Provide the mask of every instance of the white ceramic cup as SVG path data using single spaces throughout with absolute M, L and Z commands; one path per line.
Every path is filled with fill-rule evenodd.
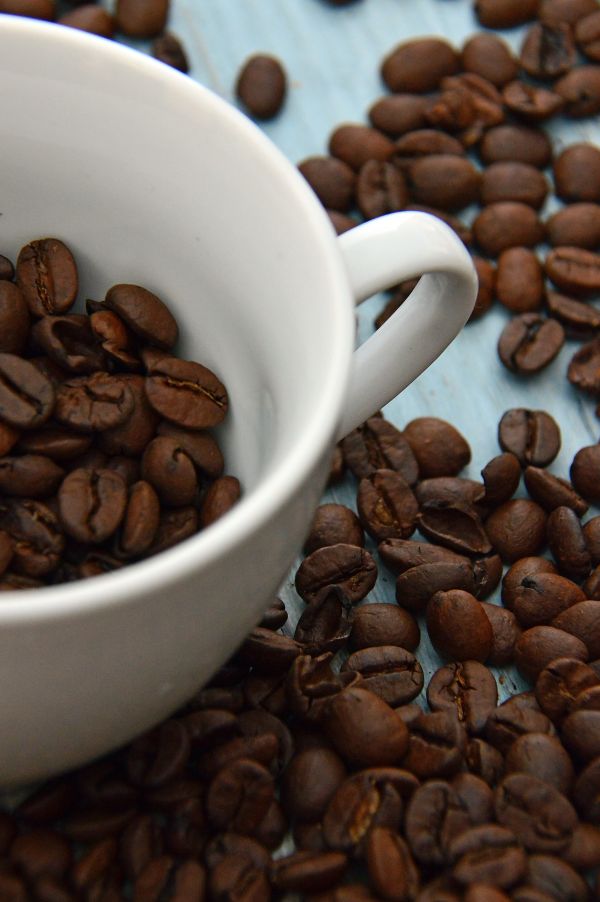
M 177 317 L 182 335 L 179 354 L 211 366 L 228 386 L 232 410 L 220 436 L 229 472 L 240 477 L 245 495 L 235 509 L 207 531 L 154 558 L 88 581 L 0 595 L 0 784 L 8 786 L 38 779 L 85 762 L 148 729 L 182 704 L 235 649 L 277 591 L 304 538 L 326 480 L 334 442 L 392 398 L 433 361 L 463 326 L 475 302 L 476 279 L 469 255 L 454 233 L 438 220 L 421 213 L 396 213 L 357 227 L 337 240 L 322 208 L 298 172 L 247 118 L 192 80 L 135 51 L 67 28 L 0 15 L 0 252 L 13 258 L 27 241 L 43 236 L 61 237 L 72 249 L 80 267 L 81 298 L 101 299 L 109 286 L 120 281 L 142 284 L 164 298 Z M 389 322 L 354 353 L 354 305 L 377 290 L 425 273 L 416 290 Z

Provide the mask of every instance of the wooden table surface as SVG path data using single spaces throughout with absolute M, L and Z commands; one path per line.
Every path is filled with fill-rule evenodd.
M 379 73 L 380 60 L 397 44 L 412 37 L 440 34 L 458 47 L 479 27 L 469 0 L 359 0 L 347 6 L 335 7 L 322 0 L 173 0 L 170 27 L 183 41 L 191 62 L 191 76 L 235 104 L 234 84 L 240 66 L 251 53 L 265 52 L 277 55 L 284 65 L 290 82 L 285 106 L 275 119 L 260 126 L 294 165 L 307 156 L 326 153 L 329 134 L 342 122 L 367 123 L 367 112 L 372 103 L 386 92 Z M 575 391 L 566 380 L 566 367 L 578 344 L 568 341 L 557 359 L 541 373 L 526 379 L 512 375 L 500 364 L 496 351 L 498 336 L 509 315 L 497 305 L 480 320 L 467 326 L 450 347 L 421 377 L 384 409 L 385 416 L 400 428 L 417 416 L 435 416 L 451 421 L 471 443 L 472 462 L 462 474 L 477 479 L 483 466 L 498 453 L 497 426 L 503 411 L 513 407 L 548 410 L 561 426 L 562 449 L 549 471 L 566 478 L 573 455 L 580 447 L 597 442 L 599 430 L 592 400 Z M 595 119 L 569 123 L 565 119 L 551 128 L 555 149 L 577 140 L 598 141 L 600 130 Z M 380 294 L 359 307 L 359 342 L 373 332 L 373 319 L 386 300 Z M 292 633 L 303 606 L 292 585 L 295 567 L 281 591 L 290 615 L 286 631 Z M 365 601 L 394 601 L 394 576 L 381 565 L 377 584 Z M 341 502 L 355 509 L 356 482 L 350 477 L 344 484 L 331 489 L 322 500 Z M 425 671 L 426 683 L 440 663 L 425 634 L 417 653 Z M 498 673 L 500 698 L 526 687 L 512 667 Z M 521 28 L 498 33 L 518 50 L 525 30 Z M 542 212 L 546 215 L 558 205 L 552 198 Z M 468 222 L 475 211 L 465 211 L 462 215 Z

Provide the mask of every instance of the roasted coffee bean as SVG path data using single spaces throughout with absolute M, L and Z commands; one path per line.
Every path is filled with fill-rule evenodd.
M 130 37 L 146 38 L 155 36 L 164 30 L 168 16 L 169 6 L 168 0 L 152 0 L 148 2 L 144 0 L 117 0 L 115 11 L 117 29 Z
M 306 557 L 296 572 L 295 585 L 298 593 L 307 604 L 315 600 L 324 589 L 334 586 L 339 586 L 350 602 L 355 603 L 365 597 L 375 584 L 377 573 L 377 566 L 371 554 L 358 546 L 342 543 L 317 549 Z
M 188 73 L 190 68 L 188 58 L 182 43 L 177 36 L 169 32 L 165 32 L 155 38 L 152 44 L 151 51 L 153 56 L 160 61 L 181 72 Z
M 400 647 L 388 644 L 380 646 L 360 649 L 352 653 L 342 666 L 341 671 L 353 671 L 359 673 L 362 678 L 361 687 L 377 695 L 393 708 L 410 703 L 421 691 L 424 684 L 424 677 L 421 665 L 412 653 Z
M 302 851 L 283 857 L 272 863 L 270 870 L 270 879 L 274 887 L 281 892 L 300 892 L 307 893 L 325 890 L 339 882 L 347 868 L 347 858 L 343 853 L 332 851 L 315 852 L 311 851 Z
M 404 902 L 417 896 L 420 882 L 419 871 L 413 859 L 409 848 L 403 838 L 393 830 L 383 827 L 375 827 L 369 833 L 366 852 L 368 872 L 375 889 L 383 898 L 397 902 Z
M 547 529 L 547 535 L 548 545 L 561 573 L 572 579 L 580 581 L 586 578 L 589 574 L 592 566 L 591 559 L 577 514 L 570 508 L 561 506 L 554 509 L 548 516 Z
M 42 498 L 54 494 L 64 475 L 64 471 L 48 457 L 32 454 L 24 454 L 20 456 L 0 458 L 0 491 L 9 496 L 19 496 L 29 498 Z
M 392 140 L 378 129 L 364 125 L 351 123 L 338 126 L 330 135 L 328 149 L 331 155 L 347 164 L 351 169 L 358 173 L 363 165 L 370 160 L 387 161 L 391 156 L 394 150 L 394 145 Z
M 273 799 L 274 787 L 273 778 L 265 768 L 257 762 L 249 759 L 240 758 L 223 768 L 216 774 L 208 785 L 206 799 L 206 812 L 211 823 L 218 829 L 229 829 L 235 832 L 252 834 L 266 813 Z
M 421 38 L 405 42 L 394 48 L 384 59 L 381 66 L 381 75 L 388 88 L 395 93 L 405 92 L 426 93 L 435 89 L 443 77 L 456 73 L 459 68 L 459 58 L 457 53 L 449 43 L 439 38 Z
M 498 342 L 498 354 L 502 363 L 509 369 L 521 375 L 536 373 L 550 364 L 559 353 L 565 341 L 564 329 L 558 321 L 535 313 L 525 313 L 513 318 L 503 329 Z
M 128 750 L 127 759 L 127 774 L 133 784 L 140 787 L 155 788 L 163 785 L 181 772 L 185 766 L 190 754 L 190 743 L 187 731 L 183 723 L 175 718 L 164 722 L 156 728 L 143 735 L 132 743 Z
M 490 666 L 503 666 L 512 662 L 514 655 L 514 649 L 521 632 L 517 619 L 513 612 L 499 605 L 482 602 L 481 606 L 489 620 L 492 628 L 492 644 L 490 653 L 487 660 Z
M 542 547 L 545 540 L 547 516 L 544 510 L 533 501 L 526 499 L 514 499 L 506 502 L 492 512 L 486 521 L 485 528 L 493 546 L 505 562 L 512 563 L 523 557 L 536 555 Z
M 600 830 L 592 824 L 581 822 L 575 828 L 571 842 L 563 854 L 564 860 L 580 873 L 597 867 L 600 862 Z
M 506 758 L 506 773 L 516 772 L 529 774 L 546 782 L 565 795 L 569 794 L 574 778 L 574 769 L 570 757 L 557 737 L 542 733 L 531 732 L 516 739 L 509 748 Z
M 486 205 L 499 202 L 510 201 L 524 203 L 536 209 L 541 209 L 549 190 L 549 185 L 544 175 L 534 166 L 527 163 L 515 161 L 499 161 L 487 166 L 482 173 L 481 192 L 481 204 Z
M 408 744 L 408 731 L 403 721 L 394 714 L 393 710 L 382 698 L 370 691 L 357 686 L 344 689 L 334 697 L 329 708 L 328 718 L 324 725 L 328 736 L 343 759 L 356 767 L 365 767 L 392 764 L 402 759 Z
M 407 840 L 413 854 L 420 864 L 438 866 L 445 865 L 449 858 L 449 846 L 455 837 L 472 826 L 469 815 L 457 792 L 448 783 L 441 780 L 431 780 L 416 789 L 408 805 L 405 820 L 405 832 Z
M 511 607 L 523 628 L 552 623 L 555 617 L 573 605 L 584 600 L 584 592 L 572 581 L 555 573 L 538 573 L 524 578 L 511 595 L 510 603 Z
M 41 317 L 47 313 L 58 314 L 66 312 L 73 305 L 78 289 L 78 272 L 73 255 L 64 243 L 55 238 L 46 238 L 33 241 L 23 247 L 19 253 L 16 266 L 16 280 L 19 287 L 32 315 Z
M 11 260 L 5 256 L 0 254 L 0 280 L 13 281 L 15 272 L 13 264 Z
M 500 556 L 496 554 L 492 554 L 476 559 L 473 563 L 473 570 L 475 586 L 474 594 L 479 599 L 483 599 L 491 595 L 500 583 L 502 576 L 502 562 Z
M 406 173 L 411 196 L 417 202 L 450 211 L 458 211 L 475 202 L 479 198 L 480 175 L 471 162 L 460 156 L 440 154 L 431 154 L 413 162 Z
M 473 595 L 468 592 L 459 589 L 437 592 L 430 600 L 427 607 L 427 626 L 433 645 L 442 657 L 462 661 L 470 660 L 485 661 L 491 651 L 492 629 L 488 618 Z
M 480 883 L 507 889 L 519 882 L 525 876 L 527 865 L 527 857 L 517 837 L 510 829 L 493 824 L 483 824 L 471 828 L 461 833 L 450 842 L 449 855 L 453 862 L 452 875 L 460 884 L 467 885 Z
M 24 876 L 30 880 L 35 880 L 45 876 L 60 878 L 65 875 L 72 861 L 73 853 L 65 837 L 54 831 L 40 828 L 17 836 L 12 842 L 9 853 L 10 859 L 19 869 Z
M 334 586 L 330 591 L 325 590 L 313 601 L 304 610 L 298 621 L 293 638 L 303 646 L 303 653 L 311 655 L 319 655 L 325 652 L 334 652 L 341 648 L 347 641 L 352 628 L 353 617 L 351 605 L 346 601 L 343 591 Z
M 505 777 L 496 790 L 495 797 L 495 812 L 497 820 L 501 825 L 513 830 L 528 851 L 546 853 L 561 852 L 569 843 L 571 834 L 577 823 L 577 814 L 564 795 L 551 785 L 531 774 L 515 773 Z
M 153 408 L 162 416 L 179 426 L 191 429 L 203 429 L 215 426 L 222 422 L 228 410 L 228 397 L 225 387 L 211 370 L 197 363 L 172 357 L 164 357 L 153 365 L 145 382 L 145 388 L 148 399 Z
M 298 168 L 323 205 L 329 210 L 347 213 L 353 205 L 355 195 L 356 177 L 354 170 L 341 160 L 331 156 L 315 156 L 306 159 L 298 164 Z
M 534 209 L 527 204 L 510 201 L 503 201 L 487 205 L 478 215 L 473 222 L 473 233 L 475 241 L 484 253 L 492 257 L 496 257 L 508 248 L 519 246 L 531 248 L 543 241 L 544 237 L 544 228 Z
M 571 29 L 567 23 L 560 23 L 552 24 L 545 22 L 537 22 L 528 29 L 521 46 L 519 59 L 523 70 L 533 78 L 542 79 L 553 79 L 570 71 L 575 64 L 576 56 L 575 46 Z
M 565 115 L 572 118 L 581 118 L 596 115 L 600 110 L 600 67 L 593 65 L 583 65 L 575 68 L 554 83 L 554 90 L 565 99 L 565 105 L 563 109 Z
M 65 546 L 65 538 L 57 519 L 47 506 L 39 502 L 27 499 L 15 502 L 7 501 L 0 508 L 0 522 L 10 543 L 4 552 L 5 570 L 10 562 L 13 570 L 31 578 L 41 578 L 55 570 L 61 559 Z
M 552 474 L 543 468 L 527 467 L 524 472 L 524 479 L 527 490 L 531 497 L 545 508 L 549 512 L 560 506 L 570 507 L 580 518 L 588 509 L 588 505 L 568 481 Z
M 105 469 L 78 469 L 73 471 L 63 480 L 58 493 L 59 516 L 64 529 L 67 533 L 78 541 L 99 544 L 112 535 L 118 527 L 125 512 L 127 492 L 124 480 L 116 472 Z
M 544 130 L 525 126 L 509 125 L 500 125 L 488 130 L 483 136 L 479 149 L 482 160 L 486 165 L 504 161 L 525 163 L 540 169 L 546 168 L 552 159 L 552 145 Z
M 583 532 L 585 539 L 586 545 L 590 554 L 592 564 L 595 568 L 600 562 L 600 517 L 593 517 L 583 525 Z M 588 595 L 587 597 L 593 597 Z
M 214 481 L 203 496 L 199 511 L 199 522 L 201 527 L 205 528 L 226 514 L 237 502 L 241 495 L 241 487 L 237 477 L 224 475 Z
M 565 331 L 566 337 L 578 340 L 587 340 L 596 336 L 600 330 L 600 313 L 590 305 L 553 291 L 548 291 L 545 296 L 548 309 L 550 315 L 561 323 Z
M 592 144 L 586 143 L 573 143 L 566 148 L 554 159 L 553 170 L 555 192 L 561 199 L 569 203 L 578 202 L 584 202 L 593 203 L 600 200 L 600 150 Z
M 392 137 L 397 137 L 403 134 L 426 127 L 427 121 L 425 113 L 428 106 L 428 99 L 422 95 L 409 93 L 397 93 L 383 96 L 370 107 L 368 114 L 372 126 L 384 132 Z
M 152 440 L 147 446 L 142 457 L 141 470 L 142 478 L 152 485 L 164 505 L 174 507 L 179 507 L 191 503 L 195 496 L 198 486 L 195 468 L 193 463 L 186 453 L 179 447 L 175 439 L 164 436 L 160 436 Z
M 118 545 L 119 554 L 125 557 L 136 557 L 144 553 L 151 545 L 158 529 L 160 518 L 160 501 L 153 487 L 147 481 L 141 480 L 130 486 L 128 493 L 127 504 L 120 531 Z
M 570 476 L 575 488 L 581 495 L 592 503 L 596 504 L 600 503 L 600 492 L 598 476 L 600 475 L 600 445 L 592 445 L 581 448 L 574 456 L 570 469 Z
M 493 818 L 493 793 L 487 783 L 479 777 L 464 770 L 453 777 L 451 783 L 468 812 L 472 825 L 485 824 Z
M 593 251 L 597 249 L 600 244 L 600 205 L 596 203 L 584 202 L 575 202 L 563 207 L 551 216 L 546 222 L 548 241 L 552 246 L 566 246 L 577 247 Z
M 49 379 L 45 376 L 31 363 L 12 354 L 0 353 L 0 417 L 10 426 L 22 429 L 31 429 L 39 427 L 48 420 L 52 413 L 55 403 L 55 392 Z
M 586 646 L 582 641 L 561 629 L 552 626 L 543 625 L 533 627 L 523 632 L 515 647 L 515 663 L 520 673 L 534 684 L 541 671 L 557 658 L 573 658 L 586 662 L 589 656 Z
M 587 58 L 594 62 L 600 61 L 600 48 L 599 44 L 600 36 L 600 18 L 596 4 L 592 3 L 590 11 L 587 15 L 580 17 L 573 28 L 575 41 L 577 46 Z
M 469 740 L 465 754 L 466 762 L 470 772 L 485 781 L 488 786 L 495 786 L 502 776 L 504 769 L 504 760 L 502 754 L 490 744 L 479 738 Z
M 542 266 L 535 254 L 529 248 L 513 247 L 502 252 L 498 258 L 496 278 L 496 293 L 499 300 L 506 308 L 514 313 L 522 314 L 531 312 L 541 308 L 544 296 L 544 280 Z
M 427 701 L 432 711 L 447 711 L 457 716 L 459 722 L 463 723 L 470 734 L 477 734 L 482 731 L 489 715 L 496 706 L 498 697 L 496 682 L 490 671 L 476 661 L 467 660 L 462 663 L 449 664 L 437 670 L 432 676 L 427 689 Z
M 495 268 L 490 262 L 478 256 L 472 257 L 478 279 L 478 291 L 474 307 L 469 320 L 476 319 L 485 313 L 491 306 L 494 300 L 495 282 Z
M 346 769 L 340 756 L 330 748 L 308 748 L 295 755 L 284 772 L 281 789 L 283 806 L 289 817 L 295 820 L 306 822 L 316 821 L 322 817 L 330 800 L 347 775 Z
M 390 162 L 377 160 L 368 160 L 361 166 L 356 183 L 356 199 L 358 208 L 365 219 L 372 219 L 385 214 L 402 210 L 406 207 L 409 199 L 409 193 L 405 178 L 401 171 Z
M 192 460 L 199 471 L 213 479 L 219 478 L 223 474 L 224 464 L 223 455 L 214 437 L 208 432 L 185 430 L 166 421 L 161 421 L 156 430 L 158 435 L 165 436 L 175 439 L 179 445 Z M 115 437 L 115 433 L 104 433 L 100 439 L 105 448 L 110 436 L 111 444 Z M 130 386 L 135 379 L 130 377 Z M 142 406 L 137 398 L 137 407 Z M 139 453 L 134 450 L 127 453 Z
M 593 12 L 596 7 L 596 0 L 541 0 L 539 7 L 539 18 L 544 22 L 555 24 L 560 22 L 564 22 L 571 25 L 575 25 L 579 19 Z
M 475 0 L 475 13 L 481 25 L 487 28 L 501 29 L 515 27 L 533 19 L 536 15 L 539 0 L 526 0 L 526 2 L 517 2 L 517 0 Z
M 440 476 L 455 476 L 471 460 L 471 450 L 465 439 L 452 424 L 434 417 L 420 417 L 407 423 L 403 431 L 403 436 L 408 442 L 417 460 L 421 479 Z
M 130 387 L 123 377 L 113 376 L 103 372 L 98 372 L 88 376 L 78 377 L 64 381 L 57 389 L 54 416 L 60 424 L 82 432 L 99 432 L 119 426 L 129 418 L 134 409 L 134 396 Z
M 439 476 L 421 480 L 415 489 L 415 495 L 420 505 L 438 501 L 450 503 L 475 504 L 483 499 L 485 491 L 482 483 L 466 478 L 446 476 Z
M 513 696 L 495 709 L 489 717 L 484 732 L 485 740 L 505 755 L 512 744 L 519 736 L 533 732 L 538 733 L 553 733 L 552 721 L 539 709 L 534 695 L 532 704 L 527 693 Z
M 598 804 L 600 780 L 600 758 L 596 758 L 580 771 L 576 780 L 573 790 L 573 800 L 578 811 L 582 817 L 596 825 L 600 825 L 600 805 Z
M 119 857 L 127 876 L 131 879 L 135 879 L 154 858 L 162 855 L 163 845 L 162 832 L 158 823 L 151 815 L 141 814 L 136 817 L 128 824 L 119 837 Z
M 475 581 L 473 565 L 467 560 L 454 563 L 441 561 L 422 564 L 404 571 L 398 577 L 396 583 L 396 600 L 401 607 L 414 613 L 424 612 L 430 599 L 436 592 L 453 589 L 462 589 L 475 593 Z
M 372 602 L 355 608 L 353 624 L 349 639 L 349 646 L 355 651 L 359 649 L 392 644 L 413 652 L 420 643 L 420 630 L 416 620 L 409 612 L 393 604 Z
M 457 552 L 469 555 L 484 555 L 492 551 L 492 546 L 478 514 L 474 507 L 470 505 L 430 502 L 423 505 L 420 513 L 417 518 L 417 528 L 431 541 L 440 543 Z
M 590 660 L 596 660 L 600 655 L 600 600 L 578 600 L 578 601 L 558 614 L 552 621 L 552 625 L 567 632 L 581 640 L 588 649 Z
M 320 725 L 328 718 L 330 705 L 336 695 L 346 687 L 355 685 L 361 680 L 357 674 L 348 672 L 341 674 L 334 673 L 330 665 L 332 654 L 326 653 L 313 658 L 307 655 L 300 655 L 296 657 L 285 679 L 285 690 L 290 710 L 293 714 L 305 722 Z M 269 704 L 273 703 L 269 697 Z
M 303 652 L 301 645 L 290 637 L 261 627 L 255 627 L 245 640 L 239 651 L 242 660 L 261 672 L 268 673 L 278 672 L 287 670 L 296 657 Z
M 441 155 L 465 157 L 465 149 L 458 139 L 440 130 L 432 128 L 426 128 L 410 132 L 395 140 L 392 161 L 402 171 L 408 171 L 414 162 L 432 155 L 437 156 Z M 406 209 L 423 209 L 423 207 L 417 207 L 410 205 Z M 428 206 L 427 210 L 433 209 Z
M 467 72 L 473 72 L 487 79 L 498 88 L 515 78 L 518 73 L 518 64 L 509 46 L 499 37 L 491 33 L 479 32 L 468 38 L 463 45 L 461 55 L 461 66 Z
M 548 855 L 531 855 L 528 861 L 527 872 L 527 879 L 529 883 L 540 891 L 549 895 L 560 902 L 566 902 L 571 899 L 575 902 L 585 902 L 589 897 L 589 888 L 582 876 L 577 873 L 573 868 L 559 857 Z
M 596 687 L 600 681 L 593 669 L 579 659 L 569 658 L 561 658 L 552 661 L 539 673 L 535 685 L 535 694 L 540 707 L 553 723 L 558 724 L 573 710 L 577 697 L 587 689 Z
M 561 723 L 561 738 L 564 745 L 577 761 L 587 763 L 596 758 L 600 753 L 600 710 L 576 710 L 569 714 Z
M 598 360 L 600 353 L 600 340 L 594 339 L 581 347 L 572 357 L 567 370 L 567 377 L 570 383 L 578 388 L 593 395 L 600 395 L 600 377 L 598 369 Z
M 403 766 L 422 780 L 450 776 L 463 769 L 467 738 L 464 727 L 459 723 L 454 714 L 447 711 L 440 711 L 428 714 L 421 714 L 410 723 L 408 750 L 402 762 Z
M 600 291 L 600 255 L 582 248 L 572 247 L 555 247 L 547 255 L 544 266 L 546 274 L 559 289 L 568 293 L 583 297 L 587 297 L 596 294 Z
M 81 6 L 64 14 L 57 20 L 59 24 L 81 30 L 108 38 L 112 38 L 114 34 L 114 22 L 113 18 L 107 11 L 93 3 L 89 3 Z
M 499 422 L 498 435 L 499 443 L 503 450 L 512 452 L 518 459 L 522 466 L 531 465 L 539 467 L 545 466 L 554 460 L 560 450 L 561 442 L 560 430 L 554 419 L 544 411 L 536 411 L 516 408 L 506 411 Z
M 415 530 L 419 505 L 409 485 L 401 475 L 393 470 L 381 469 L 362 479 L 359 484 L 357 498 L 357 508 L 361 524 L 377 543 L 390 538 L 409 538 Z
M 411 486 L 415 484 L 419 476 L 419 466 L 411 447 L 405 437 L 393 424 L 381 417 L 374 416 L 368 419 L 359 427 L 347 435 L 340 443 L 346 465 L 358 479 L 366 478 L 379 469 L 392 469 L 399 473 Z
M 271 119 L 279 112 L 283 104 L 287 89 L 287 80 L 285 70 L 279 59 L 273 56 L 261 53 L 253 55 L 245 61 L 237 77 L 235 88 L 236 95 L 252 116 L 262 120 Z
M 105 368 L 105 356 L 102 349 L 96 344 L 89 317 L 78 315 L 52 316 L 47 315 L 41 317 L 32 328 L 31 337 L 35 344 L 52 360 L 61 367 L 74 374 L 92 373 Z
M 538 123 L 551 118 L 563 109 L 565 101 L 562 97 L 551 90 L 541 87 L 529 84 L 519 80 L 515 80 L 504 87 L 502 95 L 505 106 L 517 116 L 527 122 Z
M 393 572 L 398 574 L 423 564 L 442 562 L 447 563 L 469 563 L 469 558 L 452 551 L 443 546 L 414 540 L 388 539 L 379 544 L 378 553 L 382 560 Z
M 19 354 L 24 350 L 28 338 L 30 325 L 30 316 L 27 304 L 20 289 L 10 281 L 0 278 L 0 353 Z
M 518 487 L 520 481 L 521 471 L 519 460 L 512 452 L 508 451 L 493 458 L 486 465 L 481 472 L 485 490 L 483 501 L 484 506 L 494 508 L 510 499 Z

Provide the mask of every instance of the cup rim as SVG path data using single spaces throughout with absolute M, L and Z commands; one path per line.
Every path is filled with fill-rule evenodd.
M 65 53 L 78 53 L 132 70 L 151 80 L 160 79 L 194 105 L 207 108 L 238 132 L 242 145 L 263 156 L 287 184 L 290 199 L 304 222 L 312 254 L 320 254 L 328 283 L 323 290 L 334 313 L 335 325 L 332 329 L 327 375 L 321 384 L 310 417 L 285 455 L 227 515 L 203 531 L 175 546 L 145 560 L 125 565 L 122 569 L 75 582 L 0 593 L 0 624 L 36 623 L 95 612 L 127 604 L 149 593 L 156 594 L 206 566 L 225 558 L 240 544 L 268 522 L 282 505 L 299 490 L 332 439 L 341 415 L 348 385 L 354 338 L 351 288 L 332 226 L 322 206 L 298 170 L 252 120 L 233 105 L 202 84 L 141 52 L 110 40 L 61 25 L 0 13 L 0 40 L 16 40 L 52 42 Z

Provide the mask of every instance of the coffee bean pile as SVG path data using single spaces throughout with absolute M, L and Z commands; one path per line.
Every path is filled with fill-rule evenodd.
M 165 302 L 142 286 L 123 284 L 110 287 L 103 302 L 87 300 L 87 315 L 70 312 L 79 291 L 77 265 L 69 248 L 57 238 L 35 239 L 20 250 L 15 266 L 6 256 L 0 256 L 0 592 L 60 583 L 114 570 L 168 548 L 214 522 L 237 502 L 241 487 L 236 477 L 224 474 L 224 459 L 212 429 L 224 421 L 229 405 L 226 388 L 210 368 L 172 355 L 180 331 Z
M 189 72 L 189 65 L 183 45 L 177 36 L 166 30 L 170 7 L 170 0 L 114 0 L 111 12 L 99 3 L 79 0 L 0 0 L 0 12 L 54 22 L 110 39 L 119 36 L 140 39 L 152 39 L 150 51 L 155 58 L 184 73 Z
M 269 900 L 295 893 L 317 902 L 462 902 L 585 902 L 591 898 L 600 853 L 600 516 L 584 517 L 599 492 L 600 445 L 583 448 L 573 457 L 569 480 L 549 472 L 561 445 L 560 427 L 545 410 L 510 409 L 498 425 L 499 453 L 482 468 L 480 481 L 459 475 L 471 460 L 470 444 L 450 423 L 433 417 L 416 418 L 401 430 L 378 414 L 348 435 L 337 447 L 330 479 L 355 482 L 356 506 L 324 503 L 316 511 L 295 576 L 296 589 L 306 606 L 292 634 L 283 602 L 276 599 L 235 654 L 202 690 L 172 717 L 125 748 L 40 787 L 12 811 L 0 812 L 0 898 L 9 900 L 125 900 Z M 499 704 L 499 690 L 492 668 L 514 663 L 532 687 Z M 382 568 L 396 577 L 396 604 L 365 600 Z M 417 654 L 424 628 L 441 659 L 427 683 Z
M 578 120 L 600 112 L 600 11 L 595 0 L 488 0 L 474 4 L 480 23 L 488 28 L 508 28 L 530 22 L 517 55 L 493 32 L 475 33 L 458 50 L 441 37 L 414 38 L 393 48 L 381 62 L 380 72 L 388 93 L 376 100 L 368 111 L 369 123 L 341 123 L 330 135 L 327 155 L 309 157 L 298 167 L 327 210 L 338 234 L 354 226 L 358 221 L 401 210 L 423 210 L 437 215 L 453 227 L 472 253 L 480 284 L 473 319 L 484 314 L 496 299 L 512 314 L 498 341 L 499 358 L 508 369 L 525 377 L 540 371 L 557 356 L 567 337 L 586 342 L 574 356 L 567 374 L 571 384 L 595 397 L 600 397 L 600 314 L 588 301 L 600 295 L 600 149 L 589 143 L 574 143 L 557 153 L 544 126 L 560 116 Z M 405 283 L 396 290 L 375 323 L 378 327 L 403 302 L 414 283 Z M 541 209 L 552 193 L 564 206 L 544 219 Z

